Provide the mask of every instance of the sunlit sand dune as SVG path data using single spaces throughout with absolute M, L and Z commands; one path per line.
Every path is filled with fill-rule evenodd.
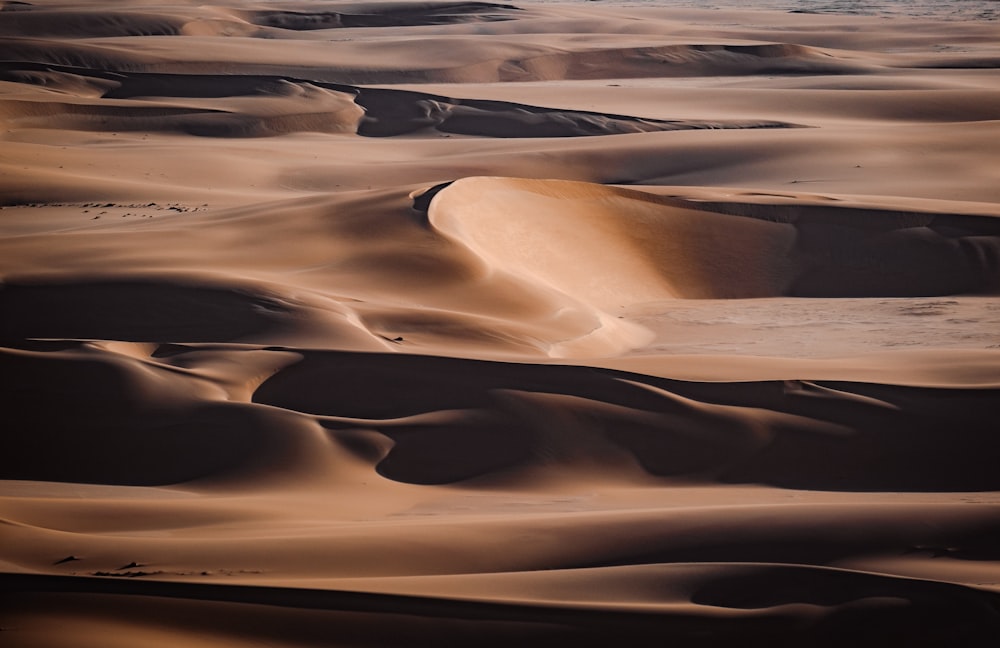
M 431 204 L 431 223 L 476 251 L 497 266 L 609 308 L 664 298 L 743 298 L 787 295 L 821 297 L 872 296 L 923 296 L 997 291 L 1000 287 L 1000 222 L 997 218 L 791 206 L 692 203 L 651 196 L 641 192 L 572 183 L 493 179 L 464 179 L 439 193 Z
M 276 2 L 209 4 L 181 1 L 122 3 L 0 2 L 0 454 L 0 643 L 4 646 L 826 646 L 990 646 L 1000 640 L 1000 437 L 1000 44 L 993 2 L 755 3 L 755 8 L 670 3 Z

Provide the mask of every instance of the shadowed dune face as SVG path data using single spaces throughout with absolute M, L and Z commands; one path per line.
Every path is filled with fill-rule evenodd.
M 115 281 L 52 283 L 48 282 L 26 283 L 7 282 L 0 290 L 0 308 L 9 313 L 21 313 L 17 319 L 4 321 L 0 334 L 5 340 L 14 341 L 30 337 L 138 341 L 166 340 L 184 342 L 234 341 L 260 336 L 267 331 L 276 329 L 295 315 L 295 307 L 276 298 L 235 290 L 228 287 L 188 286 L 178 283 L 126 279 Z
M 374 356 L 311 355 L 264 382 L 254 395 L 254 401 L 311 414 L 338 417 L 326 424 L 334 429 L 363 425 L 389 436 L 396 443 L 377 469 L 388 478 L 417 483 L 444 483 L 499 473 L 516 482 L 524 471 L 598 470 L 608 478 L 618 472 L 627 480 L 638 466 L 653 475 L 699 480 L 764 483 L 802 489 L 921 490 L 996 490 L 987 465 L 999 447 L 991 431 L 998 401 L 993 391 L 938 390 L 843 383 L 788 382 L 711 384 L 684 383 L 582 368 L 490 364 L 399 356 Z M 945 462 L 933 453 L 949 423 L 958 429 L 948 435 L 950 456 Z
M 226 4 L 177 1 L 0 0 L 0 644 L 20 647 L 479 646 L 993 646 L 1000 635 L 1000 481 L 996 468 L 1000 411 L 1000 24 L 981 0 L 844 2 L 660 3 L 261 0 Z
M 331 634 L 360 646 L 408 646 L 416 642 L 447 646 L 477 645 L 502 646 L 515 642 L 529 646 L 548 646 L 554 642 L 596 647 L 619 641 L 646 645 L 663 637 L 690 636 L 687 645 L 707 648 L 729 645 L 751 634 L 785 645 L 797 640 L 824 647 L 841 646 L 845 640 L 866 647 L 897 639 L 899 626 L 920 629 L 914 645 L 930 646 L 939 641 L 975 642 L 979 635 L 975 629 L 994 624 L 995 597 L 943 584 L 887 578 L 876 575 L 790 566 L 735 565 L 731 567 L 682 565 L 672 569 L 660 569 L 657 576 L 691 589 L 705 608 L 748 609 L 739 592 L 763 588 L 775 592 L 774 603 L 805 604 L 824 598 L 806 593 L 817 586 L 845 592 L 841 601 L 823 601 L 824 612 L 789 630 L 782 614 L 766 617 L 744 612 L 699 617 L 688 609 L 667 615 L 655 611 L 597 610 L 565 605 L 526 605 L 301 589 L 146 583 L 106 579 L 65 595 L 52 592 L 68 585 L 65 579 L 10 579 L 14 585 L 37 590 L 11 604 L 35 626 L 68 609 L 78 612 L 66 621 L 73 630 L 113 632 L 120 622 L 107 611 L 115 608 L 137 622 L 131 636 L 156 642 L 156 629 L 177 617 L 188 619 L 182 638 L 191 645 L 218 645 L 217 641 L 239 641 L 241 633 L 272 640 L 315 646 L 329 640 Z M 233 633 L 204 635 L 218 626 L 243 629 Z M 862 638 L 841 630 L 847 626 L 867 628 Z M 144 597 L 155 604 L 136 605 Z M 879 592 L 877 599 L 861 592 Z
M 387 354 L 307 353 L 289 366 L 285 351 L 262 352 L 266 360 L 252 360 L 244 378 L 228 378 L 214 369 L 219 354 L 232 364 L 248 353 L 235 347 L 205 354 L 197 346 L 125 347 L 36 343 L 4 355 L 5 365 L 21 377 L 6 399 L 5 410 L 16 420 L 34 420 L 35 424 L 11 430 L 4 438 L 3 473 L 18 479 L 143 485 L 174 483 L 244 471 L 251 465 L 294 473 L 302 447 L 313 447 L 313 460 L 333 466 L 345 448 L 391 480 L 435 485 L 479 478 L 512 485 L 547 474 L 582 480 L 595 471 L 607 479 L 626 482 L 651 476 L 718 483 L 762 483 L 797 489 L 954 491 L 997 490 L 990 463 L 998 448 L 992 431 L 998 401 L 994 390 L 923 388 L 826 381 L 784 381 L 745 383 L 690 383 L 583 367 L 539 366 Z M 240 385 L 250 385 L 253 401 L 269 408 L 221 402 Z M 58 410 L 46 409 L 46 393 L 62 394 Z M 94 460 L 78 461 L 90 446 L 104 449 Z M 332 447 L 319 441 L 321 426 L 331 436 Z M 933 450 L 944 443 L 950 448 L 945 459 Z M 261 363 L 275 374 L 261 373 Z
M 75 130 L 118 131 L 174 131 L 199 136 L 226 137 L 263 137 L 297 132 L 352 133 L 370 137 L 385 137 L 416 133 L 445 133 L 499 138 L 572 137 L 699 129 L 784 128 L 795 126 L 784 122 L 760 120 L 666 120 L 532 106 L 509 102 L 459 99 L 419 92 L 367 88 L 282 77 L 124 73 L 63 66 L 9 64 L 2 74 L 7 80 L 88 96 L 100 92 L 99 100 L 67 102 L 5 101 L 0 114 L 23 128 L 58 127 Z M 226 107 L 218 101 L 199 109 L 194 99 L 228 99 Z M 137 100 L 109 107 L 103 99 Z
M 4 8 L 4 23 L 0 30 L 0 35 L 24 37 L 82 37 L 176 36 L 182 34 L 197 34 L 211 28 L 237 29 L 240 34 L 269 38 L 279 37 L 283 31 L 304 31 L 343 28 L 386 27 L 400 27 L 500 20 L 508 20 L 517 9 L 508 5 L 472 2 L 464 3 L 403 3 L 388 3 L 336 4 L 340 11 L 250 10 L 206 6 L 200 7 L 172 7 L 173 11 L 159 13 L 141 8 L 109 10 L 67 5 L 49 7 L 32 3 L 5 3 Z
M 590 136 L 680 130 L 732 128 L 784 128 L 794 126 L 786 123 L 763 121 L 746 121 L 658 120 L 571 110 L 549 109 L 506 102 L 453 99 L 421 93 L 371 89 L 365 89 L 358 92 L 357 103 L 365 108 L 365 116 L 359 125 L 358 134 L 368 136 L 390 136 L 416 132 L 430 128 L 440 132 L 483 137 L 525 138 Z
M 5 3 L 3 10 L 3 23 L 0 27 L 0 35 L 19 37 L 65 37 L 76 38 L 82 35 L 96 38 L 124 36 L 128 37 L 151 36 L 175 36 L 181 34 L 187 19 L 180 13 L 173 15 L 142 11 L 110 11 L 102 9 L 47 7 L 26 3 L 19 4 Z
M 388 27 L 409 27 L 485 21 L 513 20 L 519 8 L 508 5 L 478 2 L 454 3 L 367 3 L 356 5 L 353 11 L 351 5 L 343 5 L 343 12 L 269 11 L 246 12 L 250 21 L 257 25 L 288 30 L 308 30 L 341 28 Z

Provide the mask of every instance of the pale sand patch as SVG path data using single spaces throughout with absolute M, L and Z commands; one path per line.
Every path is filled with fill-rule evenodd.
M 286 646 L 991 645 L 1000 634 L 997 470 L 1000 165 L 1000 30 L 993 2 L 810 3 L 811 14 L 774 0 L 747 7 L 687 2 L 461 3 L 271 2 L 226 6 L 176 0 L 124 4 L 38 1 L 0 3 L 0 408 L 0 644 L 15 646 Z

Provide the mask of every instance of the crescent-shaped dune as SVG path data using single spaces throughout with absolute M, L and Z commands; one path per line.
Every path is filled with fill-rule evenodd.
M 771 206 L 745 207 L 685 202 L 632 190 L 571 182 L 494 178 L 464 178 L 438 192 L 429 206 L 429 222 L 445 234 L 470 248 L 492 265 L 609 311 L 639 302 L 678 298 L 727 299 L 784 296 L 821 297 L 902 297 L 994 292 L 1000 291 L 1000 219 L 950 215 Z
M 1000 22 L 990 0 L 888 0 L 878 3 L 783 0 L 692 2 L 258 0 L 254 2 L 0 0 L 0 645 L 16 647 L 465 647 L 995 646 L 1000 638 L 1000 275 Z

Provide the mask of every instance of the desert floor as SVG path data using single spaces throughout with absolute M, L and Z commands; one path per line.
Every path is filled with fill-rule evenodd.
M 995 2 L 891 3 L 852 13 L 852 3 L 765 2 L 754 9 L 692 3 L 248 2 L 0 2 L 0 534 L 0 645 L 21 647 L 486 646 L 990 646 L 1000 641 L 1000 30 Z

